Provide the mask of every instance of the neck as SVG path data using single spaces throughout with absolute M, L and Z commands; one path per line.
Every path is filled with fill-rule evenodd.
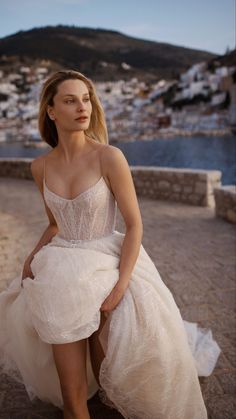
M 62 132 L 58 133 L 58 144 L 55 148 L 62 159 L 69 163 L 70 162 L 72 161 L 75 156 L 76 155 L 80 154 L 82 155 L 85 151 L 87 147 L 87 142 L 88 142 L 84 133 L 84 131 L 80 131 L 67 134 L 69 133 L 67 132 Z

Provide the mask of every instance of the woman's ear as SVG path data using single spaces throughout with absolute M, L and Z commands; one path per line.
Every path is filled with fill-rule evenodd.
M 54 111 L 53 113 L 53 108 L 49 106 L 47 108 L 47 113 L 48 115 L 51 120 L 55 120 Z

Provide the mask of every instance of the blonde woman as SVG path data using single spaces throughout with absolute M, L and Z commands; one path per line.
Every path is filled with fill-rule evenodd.
M 107 132 L 103 110 L 92 82 L 78 71 L 58 71 L 45 82 L 42 92 L 39 113 L 39 128 L 42 138 L 52 147 L 48 153 L 37 158 L 31 164 L 32 175 L 42 195 L 49 223 L 38 243 L 24 263 L 22 275 L 14 280 L 7 289 L 0 294 L 0 312 L 2 323 L 0 330 L 0 347 L 2 351 L 2 365 L 5 371 L 24 383 L 31 400 L 36 396 L 61 408 L 66 419 L 86 419 L 90 417 L 87 402 L 98 389 L 103 402 L 117 409 L 125 418 L 138 419 L 205 419 L 207 415 L 198 380 L 198 373 L 201 366 L 193 356 L 193 346 L 190 350 L 187 330 L 171 293 L 162 280 L 156 268 L 142 245 L 143 226 L 134 186 L 129 166 L 122 152 L 117 148 L 108 144 Z M 219 354 L 218 344 L 211 340 L 209 351 L 205 350 L 205 358 L 214 349 L 214 355 L 203 365 L 205 369 L 200 375 L 210 375 Z M 115 230 L 117 204 L 126 224 L 125 234 Z

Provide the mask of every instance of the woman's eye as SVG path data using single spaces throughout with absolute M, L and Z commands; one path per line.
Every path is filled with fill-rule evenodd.
M 75 102 L 75 100 L 73 99 L 67 99 L 65 102 L 65 103 L 70 104 Z M 84 98 L 83 101 L 85 102 L 89 102 L 90 100 L 90 98 Z

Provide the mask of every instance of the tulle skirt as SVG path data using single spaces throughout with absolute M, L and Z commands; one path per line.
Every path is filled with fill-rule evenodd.
M 198 375 L 209 376 L 213 370 L 221 349 L 214 340 L 210 330 L 200 329 L 197 324 L 184 321 L 170 291 L 162 280 L 157 269 L 142 245 L 130 279 L 128 288 L 116 309 L 109 313 L 99 337 L 105 356 L 100 369 L 100 394 L 104 403 L 114 406 L 125 418 L 136 419 L 207 419 L 207 414 L 198 379 Z M 67 241 L 57 235 L 35 255 L 31 263 L 34 279 L 25 278 L 21 288 L 21 276 L 16 277 L 4 291 L 0 293 L 0 364 L 5 372 L 24 384 L 30 399 L 37 397 L 63 409 L 63 403 L 59 380 L 52 353 L 52 344 L 67 343 L 87 338 L 99 328 L 101 316 L 100 307 L 119 279 L 119 267 L 120 255 L 124 234 L 116 231 L 108 236 L 88 241 Z M 90 399 L 99 388 L 93 374 L 88 345 L 87 350 L 87 374 Z

